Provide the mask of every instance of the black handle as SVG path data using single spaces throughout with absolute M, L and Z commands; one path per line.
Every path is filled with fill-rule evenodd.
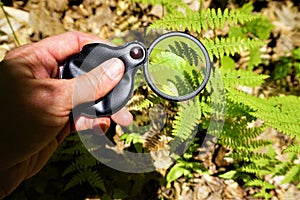
M 147 51 L 143 44 L 136 41 L 117 47 L 111 46 L 101 43 L 94 43 L 86 45 L 83 48 L 79 53 L 71 57 L 64 65 L 61 78 L 66 79 L 70 79 L 81 75 L 93 69 L 98 66 L 105 61 L 114 58 L 118 58 L 122 60 L 125 66 L 125 71 L 123 77 L 114 89 L 104 97 L 96 101 L 83 104 L 74 109 L 73 110 L 73 115 L 77 115 L 81 114 L 90 117 L 96 117 L 109 116 L 120 110 L 120 109 L 126 105 L 132 95 L 134 83 L 134 77 L 140 65 L 142 65 L 146 60 L 147 55 L 146 51 Z

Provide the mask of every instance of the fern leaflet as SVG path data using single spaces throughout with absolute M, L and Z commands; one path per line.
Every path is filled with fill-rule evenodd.
M 89 154 L 84 154 L 76 158 L 76 160 L 71 163 L 64 171 L 62 175 L 65 176 L 71 173 L 73 173 L 77 171 L 86 169 L 87 168 L 96 166 L 101 163 L 98 161 L 93 157 Z
M 300 106 L 294 102 L 299 102 L 299 97 L 292 96 L 280 97 L 272 97 L 268 99 L 259 98 L 246 94 L 245 93 L 232 88 L 227 88 L 228 92 L 228 98 L 232 100 L 233 102 L 240 103 L 244 104 L 248 106 L 253 110 L 250 114 L 255 117 L 264 120 L 264 123 L 280 131 L 293 137 L 296 136 L 298 139 L 300 136 Z
M 275 187 L 275 186 L 267 182 L 263 181 L 259 179 L 255 179 L 253 180 L 248 182 L 247 185 L 250 186 L 259 186 L 266 189 L 274 189 Z
M 171 141 L 170 145 L 172 152 L 176 151 L 179 146 L 183 143 L 188 141 L 188 140 L 193 138 L 192 134 L 195 130 L 196 129 L 199 122 L 201 114 L 201 110 L 200 103 L 197 97 L 194 99 L 180 104 L 179 110 L 175 118 L 173 127 L 172 134 L 175 138 Z M 180 151 L 182 150 L 181 148 Z
M 171 13 L 159 20 L 154 21 L 150 27 L 151 28 L 162 28 L 170 30 L 192 30 L 197 32 L 201 32 L 203 30 L 208 30 L 209 26 L 211 29 L 220 28 L 224 28 L 226 21 L 230 25 L 236 24 L 238 23 L 242 24 L 253 20 L 259 17 L 250 13 L 245 13 L 241 11 L 237 10 L 231 10 L 225 9 L 223 13 L 220 8 L 216 10 L 213 8 L 211 9 L 209 8 L 205 10 L 201 10 L 201 12 L 194 11 L 189 8 L 185 8 L 185 14 L 179 11 Z
M 221 58 L 225 55 L 233 55 L 236 53 L 240 53 L 248 49 L 255 48 L 262 46 L 265 43 L 261 41 L 248 38 L 243 38 L 239 37 L 237 38 L 233 37 L 229 38 L 225 38 L 223 37 L 220 39 L 216 37 L 214 42 L 212 39 L 204 39 L 204 41 L 203 42 L 206 48 L 211 59 L 213 60 L 213 56 L 216 56 L 217 60 Z
M 296 164 L 292 166 L 285 175 L 284 179 L 282 180 L 281 184 L 290 183 L 296 181 L 298 181 L 299 183 L 300 179 L 300 164 Z
M 285 149 L 284 148 L 283 153 L 291 152 L 295 153 L 300 154 L 300 144 L 298 143 L 294 143 L 290 145 Z
M 83 183 L 87 182 L 95 189 L 101 189 L 102 191 L 106 191 L 103 181 L 103 180 L 98 172 L 93 170 L 89 168 L 80 171 L 74 175 L 65 187 L 65 190 L 67 190 L 73 187 L 78 185 L 82 185 Z
M 251 71 L 245 70 L 226 69 L 222 69 L 221 67 L 222 78 L 225 88 L 231 87 L 244 86 L 254 87 L 259 86 L 270 76 L 267 75 L 259 75 Z

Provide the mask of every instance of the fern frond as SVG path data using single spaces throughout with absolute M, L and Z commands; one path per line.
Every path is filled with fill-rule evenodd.
M 262 197 L 266 199 L 272 198 L 273 195 L 269 194 L 266 190 L 275 189 L 275 186 L 272 184 L 268 182 L 264 181 L 260 179 L 253 179 L 255 180 L 251 180 L 246 183 L 246 185 L 253 187 L 261 187 L 261 191 L 255 194 L 254 197 Z
M 255 180 L 251 180 L 245 184 L 249 185 L 247 186 L 252 186 L 261 187 L 265 189 L 274 189 L 275 187 L 274 185 L 269 183 L 269 182 L 264 181 L 260 179 L 253 179 Z
M 145 99 L 144 101 L 140 103 L 137 109 L 138 110 L 140 110 L 148 108 L 152 106 L 153 106 L 153 101 L 152 103 L 149 99 Z
M 232 88 L 227 88 L 228 92 L 228 99 L 231 99 L 233 102 L 245 104 L 246 105 L 253 110 L 250 114 L 255 117 L 263 120 L 265 124 L 274 128 L 292 137 L 300 138 L 300 106 L 294 102 L 299 102 L 300 98 L 295 96 L 276 97 L 272 97 L 268 99 L 258 98 Z
M 70 134 L 69 136 L 65 138 L 64 142 L 59 146 L 57 150 L 54 154 L 51 159 L 51 161 L 55 162 L 59 162 L 63 159 L 64 160 L 71 161 L 74 159 L 74 155 L 75 157 L 79 157 L 88 153 L 87 149 L 85 147 L 82 143 L 78 135 L 79 134 Z
M 219 138 L 219 143 L 223 145 L 228 148 L 235 150 L 241 150 L 243 149 L 249 151 L 253 150 L 257 150 L 270 144 L 270 141 L 266 140 L 257 139 L 257 138 L 263 131 L 263 127 L 248 127 L 248 120 L 243 116 L 243 112 L 241 112 L 242 115 L 237 114 L 237 116 L 233 116 L 233 120 L 231 116 L 230 110 L 228 110 L 228 115 L 226 119 L 225 118 L 226 123 L 224 124 L 222 132 Z
M 236 53 L 241 53 L 241 52 L 252 48 L 256 48 L 261 46 L 265 43 L 260 40 L 256 40 L 248 38 L 243 38 L 239 37 L 237 38 L 233 37 L 229 38 L 225 38 L 223 37 L 220 39 L 216 37 L 215 41 L 211 39 L 204 39 L 203 43 L 206 48 L 211 59 L 212 61 L 214 55 L 218 59 L 222 58 L 225 55 L 233 55 Z
M 172 151 L 174 152 L 181 144 L 185 142 L 193 136 L 192 134 L 197 126 L 199 122 L 201 114 L 201 110 L 200 103 L 197 97 L 194 99 L 187 102 L 182 102 L 180 105 L 179 110 L 175 118 L 173 127 L 172 134 L 175 138 L 171 141 L 170 146 Z
M 286 153 L 290 152 L 300 154 L 300 144 L 298 143 L 294 143 L 290 145 L 284 149 L 282 153 Z
M 180 41 L 174 41 L 174 45 L 168 44 L 170 45 L 168 45 L 171 52 L 176 54 L 176 55 L 181 57 L 185 59 L 189 62 L 190 65 L 198 66 L 198 55 L 195 49 L 192 48 L 185 43 L 186 42 Z
M 244 86 L 253 87 L 259 86 L 270 76 L 266 75 L 256 74 L 255 72 L 246 70 L 222 69 L 221 67 L 222 79 L 223 83 L 225 88 L 230 87 Z
M 253 111 L 249 106 L 239 103 L 234 102 L 230 99 L 226 99 L 226 109 L 227 117 L 230 118 L 237 118 L 235 119 L 239 120 L 244 117 L 245 118 L 249 121 L 252 121 L 256 119 L 248 113 Z M 246 124 L 245 125 L 246 127 Z
M 126 109 L 133 111 L 131 110 L 139 111 L 143 109 L 146 109 L 152 106 L 153 104 L 149 99 L 145 99 L 145 95 L 141 95 L 143 94 L 139 95 L 135 95 L 131 98 L 126 107 L 128 108 Z
M 160 132 L 152 132 L 154 133 L 150 133 L 152 134 L 148 136 L 147 137 L 145 140 L 144 146 L 150 150 L 155 150 L 158 144 L 160 139 L 161 139 L 162 133 Z
M 226 22 L 230 25 L 236 24 L 238 23 L 243 24 L 259 17 L 250 13 L 246 13 L 238 10 L 231 10 L 225 9 L 223 13 L 220 8 L 216 10 L 214 8 L 205 10 L 201 10 L 201 12 L 195 11 L 189 8 L 185 8 L 185 14 L 179 11 L 175 12 L 164 17 L 160 20 L 154 21 L 150 26 L 150 28 L 161 28 L 169 30 L 185 30 L 194 31 L 199 33 L 203 30 L 208 30 L 208 28 L 215 29 L 223 28 L 225 26 Z
M 281 183 L 282 184 L 295 182 L 293 181 L 300 181 L 300 164 L 296 164 L 294 165 L 289 169 Z
M 93 170 L 89 168 L 87 168 L 75 174 L 67 184 L 64 189 L 67 190 L 75 186 L 80 185 L 87 182 L 88 183 L 93 187 L 97 189 L 101 189 L 102 191 L 106 191 L 103 181 L 103 180 L 98 172 Z
M 202 71 L 199 72 L 195 70 L 197 66 L 192 65 L 189 63 L 189 59 L 194 63 L 198 63 L 198 57 L 193 57 L 194 55 L 193 50 L 185 49 L 183 43 L 175 42 L 175 45 L 169 45 L 170 51 L 162 52 L 157 52 L 152 56 L 150 58 L 149 67 L 149 72 L 151 73 L 151 77 L 156 85 L 160 87 L 161 91 L 172 96 L 180 96 L 185 95 L 194 91 L 195 84 L 199 83 L 202 76 Z M 197 89 L 199 86 L 197 84 Z M 166 74 L 168 75 L 166 78 Z
M 237 161 L 251 162 L 255 162 L 256 160 L 261 159 L 267 158 L 266 154 L 254 152 L 253 150 L 243 149 L 239 149 L 238 151 L 233 152 L 227 156 L 231 158 L 232 158 Z
M 245 137 L 238 136 L 238 134 L 236 134 L 235 137 L 241 137 L 239 138 L 229 137 L 225 135 L 222 135 L 219 139 L 219 143 L 220 143 L 228 148 L 233 149 L 239 150 L 241 149 L 256 150 L 265 147 L 265 146 L 270 144 L 271 142 L 267 140 L 255 140 L 249 139 Z
M 264 189 L 263 189 L 254 195 L 253 196 L 253 197 L 261 199 L 262 198 L 264 198 L 266 200 L 270 199 L 274 196 L 273 195 L 269 193 Z
M 240 168 L 238 169 L 243 172 L 250 173 L 257 175 L 260 177 L 264 176 L 263 175 L 269 174 L 273 171 L 271 169 L 267 169 L 263 167 L 261 167 L 253 163 L 246 165 L 244 165 Z
M 78 171 L 97 166 L 97 165 L 101 163 L 91 155 L 89 154 L 83 154 L 83 155 L 76 158 L 76 160 L 71 163 L 64 171 L 62 175 L 65 176 L 71 173 L 76 173 Z
M 275 166 L 274 171 L 273 169 L 273 174 L 276 175 L 285 175 L 288 170 L 290 169 L 291 163 L 289 162 L 282 162 L 276 165 Z

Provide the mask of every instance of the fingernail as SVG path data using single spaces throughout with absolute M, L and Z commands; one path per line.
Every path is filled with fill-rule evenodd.
M 113 80 L 119 77 L 122 73 L 123 64 L 121 60 L 116 58 L 113 58 L 111 59 L 105 63 L 104 71 L 111 80 Z

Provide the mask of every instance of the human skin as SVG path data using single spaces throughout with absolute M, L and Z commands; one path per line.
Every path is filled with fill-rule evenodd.
M 120 80 L 124 72 L 124 66 L 121 60 L 115 58 L 105 62 L 88 73 L 73 79 L 58 79 L 59 75 L 59 67 L 63 65 L 67 58 L 74 54 L 78 53 L 85 44 L 104 41 L 94 36 L 78 32 L 69 32 L 47 38 L 36 43 L 26 45 L 16 48 L 9 52 L 0 64 L 0 91 L 1 95 L 0 100 L 1 111 L 0 120 L 1 131 L 0 136 L 0 200 L 8 195 L 24 180 L 36 174 L 46 163 L 57 147 L 64 139 L 69 134 L 76 130 L 93 129 L 98 132 L 105 133 L 109 127 L 111 119 L 120 125 L 127 126 L 132 122 L 132 116 L 125 108 L 110 117 L 106 117 L 93 119 L 81 116 L 77 118 L 73 123 L 70 119 L 71 109 L 80 104 L 98 99 L 106 95 Z

